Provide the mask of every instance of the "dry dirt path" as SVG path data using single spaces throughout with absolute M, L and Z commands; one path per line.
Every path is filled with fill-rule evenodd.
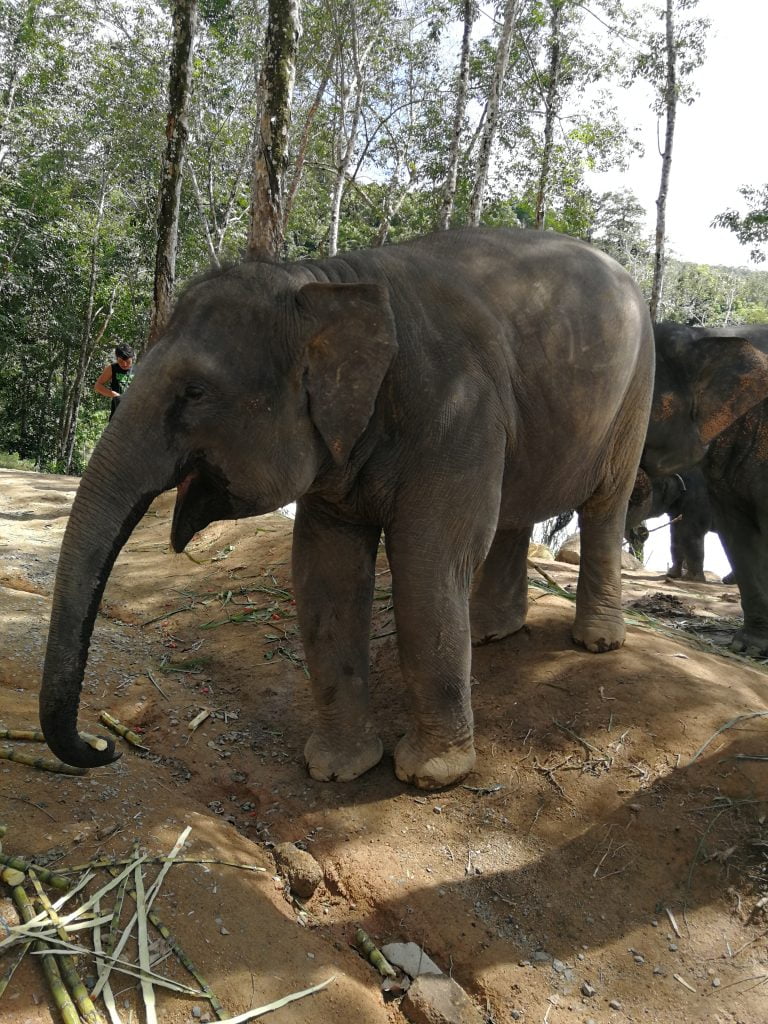
M 723 643 L 739 612 L 736 588 L 672 583 L 653 573 L 626 573 L 625 602 L 664 619 L 666 629 L 651 628 L 635 613 L 624 650 L 599 657 L 580 652 L 568 639 L 573 604 L 532 572 L 530 626 L 513 638 L 476 651 L 473 666 L 478 768 L 462 785 L 431 795 L 404 786 L 393 777 L 391 752 L 408 719 L 408 700 L 400 685 L 386 565 L 382 562 L 373 628 L 373 700 L 388 754 L 377 768 L 350 785 L 320 784 L 307 777 L 300 757 L 312 715 L 291 595 L 290 522 L 277 515 L 209 527 L 190 545 L 191 558 L 169 554 L 170 495 L 157 500 L 120 556 L 102 603 L 83 692 L 80 727 L 95 733 L 101 709 L 142 732 L 149 754 L 127 751 L 116 765 L 73 779 L 0 760 L 0 822 L 8 826 L 3 849 L 64 867 L 106 855 L 127 856 L 135 839 L 152 855 L 169 850 L 183 827 L 190 824 L 189 856 L 265 867 L 259 874 L 215 863 L 174 866 L 155 906 L 232 1015 L 335 976 L 329 988 L 272 1014 L 274 1022 L 400 1022 L 398 1002 L 384 1002 L 376 973 L 349 945 L 359 925 L 378 942 L 414 940 L 467 990 L 487 1021 L 751 1024 L 768 1021 L 768 916 L 760 901 L 768 892 L 767 762 L 748 758 L 768 754 L 768 717 L 752 717 L 714 735 L 737 716 L 768 712 L 768 678 L 763 667 L 707 649 L 678 630 L 681 623 Z M 77 480 L 0 470 L 0 726 L 33 726 L 56 557 Z M 56 1020 L 38 964 L 27 957 L 0 1001 L 2 1024 L 44 1024 Z M 305 906 L 290 898 L 269 851 L 286 840 L 313 853 L 325 879 Z M 206 1019 L 207 1003 L 172 994 L 160 996 L 160 1024 Z M 135 986 L 128 979 L 117 997 L 125 1020 L 143 1020 Z M 577 569 L 552 562 L 544 570 L 563 587 L 574 588 Z M 212 712 L 193 733 L 187 725 L 203 708 Z

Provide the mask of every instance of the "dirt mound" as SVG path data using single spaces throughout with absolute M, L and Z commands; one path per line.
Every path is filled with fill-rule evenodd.
M 358 925 L 377 942 L 415 941 L 468 992 L 489 1022 L 538 1021 L 758 1022 L 765 1019 L 768 966 L 764 896 L 768 893 L 766 804 L 768 680 L 762 665 L 719 653 L 740 616 L 737 588 L 670 581 L 644 570 L 624 573 L 629 636 L 622 651 L 594 657 L 569 641 L 577 567 L 547 561 L 546 577 L 531 571 L 529 626 L 515 636 L 473 652 L 477 769 L 462 785 L 426 795 L 395 779 L 390 754 L 408 719 L 408 697 L 400 683 L 388 568 L 381 557 L 372 632 L 373 702 L 387 752 L 380 766 L 349 785 L 322 784 L 306 776 L 301 753 L 313 717 L 292 595 L 290 564 L 291 521 L 280 516 L 212 525 L 180 557 L 169 553 L 170 495 L 154 503 L 117 562 L 98 617 L 83 693 L 80 728 L 97 733 L 102 709 L 141 733 L 147 754 L 129 749 L 117 764 L 75 779 L 0 760 L 0 822 L 8 826 L 3 848 L 63 868 L 106 856 L 127 857 L 136 839 L 151 856 L 167 852 L 185 824 L 193 827 L 186 855 L 199 862 L 173 866 L 155 907 L 232 1015 L 335 976 L 327 989 L 275 1012 L 276 1022 L 403 1020 L 397 1002 L 384 1002 L 376 971 L 350 947 Z M 0 477 L 0 721 L 7 729 L 33 726 L 55 564 L 76 480 L 2 470 Z M 39 967 L 27 956 L 0 1001 L 0 1019 L 9 1024 L 43 1024 L 56 1019 Z M 294 898 L 277 872 L 270 849 L 286 840 L 313 854 L 324 880 L 306 903 Z M 180 1024 L 209 1015 L 206 1003 L 173 993 L 158 994 L 162 1024 Z M 143 1019 L 136 987 L 128 978 L 117 1000 Z

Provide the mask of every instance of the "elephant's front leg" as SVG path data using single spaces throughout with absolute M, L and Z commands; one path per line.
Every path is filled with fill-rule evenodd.
M 481 546 L 472 543 L 471 526 L 462 539 L 451 538 L 448 529 L 435 534 L 435 523 L 413 523 L 406 536 L 391 532 L 386 536 L 393 580 L 393 596 L 402 673 L 411 704 L 409 728 L 395 749 L 395 771 L 400 779 L 426 789 L 443 787 L 461 779 L 474 767 L 473 722 L 470 693 L 471 647 L 469 593 L 473 570 L 486 552 L 490 537 Z
M 342 523 L 312 511 L 300 501 L 294 527 L 293 550 L 293 575 L 297 601 L 297 610 L 317 714 L 317 726 L 306 743 L 304 753 L 310 775 L 319 780 L 350 781 L 379 762 L 384 748 L 370 716 L 368 695 L 369 642 L 376 556 L 380 532 L 379 528 Z
M 621 602 L 621 550 L 626 507 L 616 495 L 597 492 L 579 509 L 580 545 L 581 551 L 577 589 L 576 612 L 573 634 L 574 640 L 592 652 L 600 653 L 619 648 L 624 642 L 626 631 Z

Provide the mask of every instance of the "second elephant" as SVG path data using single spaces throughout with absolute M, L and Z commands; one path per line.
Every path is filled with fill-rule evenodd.
M 641 467 L 651 477 L 666 476 L 700 465 L 718 532 L 739 586 L 745 623 L 734 638 L 733 649 L 757 656 L 768 654 L 768 325 L 749 325 L 733 328 L 699 328 L 667 323 L 655 325 L 656 365 L 653 406 Z
M 627 520 L 627 527 L 634 530 L 640 522 L 667 514 L 669 518 L 671 564 L 667 572 L 668 578 L 706 582 L 704 571 L 705 539 L 707 533 L 716 530 L 704 475 L 700 468 L 694 468 L 684 473 L 655 478 L 651 482 L 651 488 L 643 501 L 631 507 Z

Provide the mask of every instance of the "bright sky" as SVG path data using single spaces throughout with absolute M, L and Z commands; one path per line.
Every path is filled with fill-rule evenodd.
M 768 37 L 768 5 L 761 0 L 700 0 L 696 12 L 712 21 L 707 40 L 707 62 L 694 74 L 699 96 L 692 106 L 678 106 L 669 194 L 667 202 L 667 238 L 672 253 L 683 260 L 712 264 L 751 266 L 748 247 L 740 245 L 732 231 L 709 228 L 715 215 L 727 208 L 745 209 L 737 188 L 743 185 L 762 186 L 768 181 L 768 134 L 765 129 L 766 109 L 766 41 Z M 655 202 L 658 192 L 661 167 L 655 118 L 648 104 L 648 95 L 640 87 L 626 94 L 627 122 L 642 125 L 641 139 L 645 147 L 644 157 L 634 157 L 627 173 L 595 176 L 593 186 L 607 190 L 622 186 L 632 189 L 649 215 L 649 229 L 655 225 Z

